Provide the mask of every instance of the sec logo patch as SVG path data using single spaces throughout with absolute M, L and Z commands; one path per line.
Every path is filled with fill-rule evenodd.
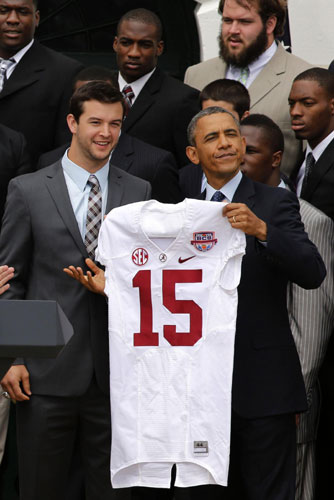
M 137 265 L 137 266 L 141 266 L 147 263 L 149 256 L 147 251 L 143 248 L 138 248 L 134 250 L 132 254 L 132 259 L 133 263 Z

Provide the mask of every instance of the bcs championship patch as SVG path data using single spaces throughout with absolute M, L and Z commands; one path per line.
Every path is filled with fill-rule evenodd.
M 197 232 L 193 233 L 193 239 L 190 243 L 195 246 L 196 249 L 202 252 L 210 251 L 217 242 L 217 240 L 215 237 L 215 232 L 211 231 L 206 231 L 204 232 Z

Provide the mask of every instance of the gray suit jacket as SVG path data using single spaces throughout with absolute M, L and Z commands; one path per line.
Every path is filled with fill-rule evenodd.
M 0 241 L 0 262 L 7 262 L 15 267 L 15 274 L 9 290 L 2 298 L 8 299 L 57 300 L 74 328 L 74 336 L 56 359 L 24 359 L 30 375 L 32 393 L 56 396 L 72 396 L 84 394 L 94 374 L 101 389 L 108 394 L 109 378 L 107 305 L 104 297 L 89 292 L 63 272 L 63 268 L 71 265 L 85 267 L 85 260 L 88 256 L 72 207 L 60 161 L 42 170 L 15 178 L 10 182 Z M 107 211 L 115 207 L 129 203 L 149 199 L 151 190 L 148 182 L 133 176 L 115 167 L 110 166 Z
M 297 429 L 297 442 L 302 443 L 315 439 L 316 429 L 316 424 L 319 408 L 316 388 L 318 373 L 324 358 L 329 339 L 333 330 L 334 320 L 334 299 L 333 295 L 334 283 L 334 257 L 333 253 L 334 243 L 334 222 L 322 212 L 304 200 L 300 199 L 300 212 L 303 223 L 310 239 L 316 246 L 326 266 L 327 272 L 326 278 L 318 289 L 306 290 L 293 283 L 289 283 L 288 308 L 291 328 L 300 359 L 302 371 L 306 388 L 309 409 L 306 413 L 301 414 L 300 423 Z
M 278 44 L 278 48 L 274 56 L 262 70 L 248 90 L 251 98 L 251 112 L 265 114 L 275 121 L 279 126 L 284 134 L 285 144 L 285 151 L 281 170 L 287 174 L 291 173 L 301 150 L 301 142 L 295 139 L 294 134 L 291 129 L 288 101 L 288 96 L 290 92 L 293 80 L 299 73 L 311 67 L 311 65 L 303 60 L 285 51 L 281 44 Z M 226 63 L 218 57 L 187 68 L 184 82 L 200 90 L 206 85 L 212 81 L 225 77 L 227 69 Z

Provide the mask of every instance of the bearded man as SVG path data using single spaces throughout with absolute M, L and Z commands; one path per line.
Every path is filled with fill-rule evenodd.
M 285 151 L 281 168 L 284 173 L 289 174 L 294 167 L 301 149 L 301 144 L 294 136 L 291 130 L 289 114 L 288 97 L 293 79 L 302 71 L 308 69 L 311 65 L 299 58 L 285 51 L 283 46 L 275 40 L 283 34 L 287 4 L 286 0 L 220 0 L 219 11 L 222 15 L 222 27 L 218 37 L 220 49 L 219 56 L 191 67 L 187 69 L 184 82 L 200 90 L 211 81 L 224 77 L 240 81 L 248 88 L 251 100 L 250 112 L 265 114 L 274 120 L 279 126 L 284 134 L 285 144 Z

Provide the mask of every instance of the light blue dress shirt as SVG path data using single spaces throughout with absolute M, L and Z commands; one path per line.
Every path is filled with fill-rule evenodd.
M 234 177 L 223 186 L 220 190 L 223 194 L 225 198 L 226 199 L 222 201 L 226 201 L 231 202 L 235 193 L 236 189 L 237 189 L 242 178 L 242 175 L 240 171 L 234 176 Z M 208 184 L 206 186 L 206 200 L 210 201 L 213 195 L 217 190 Z
M 87 182 L 91 174 L 83 168 L 71 161 L 68 157 L 67 150 L 62 159 L 62 165 L 65 179 L 74 214 L 76 218 L 81 236 L 84 242 L 86 231 L 86 223 L 88 203 L 89 193 L 91 189 Z M 101 169 L 94 173 L 99 182 L 102 194 L 102 219 L 105 213 L 108 193 L 109 157 L 107 162 Z

